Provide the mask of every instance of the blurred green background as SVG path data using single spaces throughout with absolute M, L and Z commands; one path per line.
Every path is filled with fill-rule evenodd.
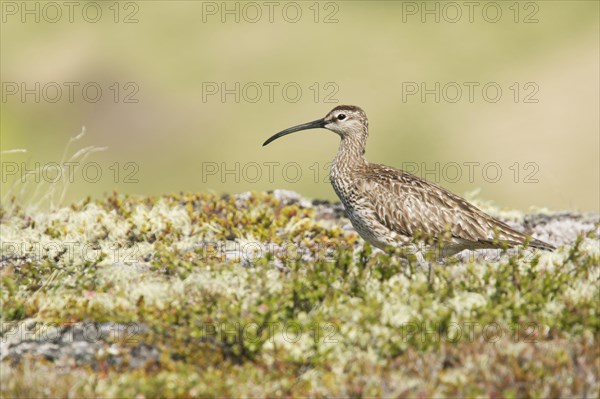
M 479 196 L 503 207 L 527 210 L 531 206 L 598 212 L 600 198 L 599 3 L 595 1 L 483 2 L 255 2 L 144 1 L 138 2 L 75 2 L 71 9 L 59 2 L 59 9 L 44 2 L 2 2 L 1 51 L 2 106 L 1 111 L 2 194 L 20 194 L 20 201 L 33 202 L 35 179 L 45 182 L 42 191 L 51 189 L 55 162 L 60 162 L 69 140 L 85 125 L 88 133 L 69 147 L 67 158 L 86 146 L 108 147 L 83 159 L 75 170 L 63 203 L 116 190 L 127 193 L 152 194 L 186 191 L 244 192 L 248 190 L 291 189 L 309 197 L 336 198 L 326 179 L 328 164 L 337 150 L 338 137 L 324 129 L 295 134 L 263 148 L 262 143 L 268 136 L 292 125 L 322 117 L 337 104 L 361 105 L 370 118 L 370 138 L 366 156 L 371 161 L 409 169 L 460 194 L 480 188 Z M 97 86 L 103 91 L 100 100 L 93 102 Z M 23 168 L 35 171 L 22 177 Z M 429 93 L 422 98 L 422 83 Z M 26 153 L 6 152 L 26 148 Z

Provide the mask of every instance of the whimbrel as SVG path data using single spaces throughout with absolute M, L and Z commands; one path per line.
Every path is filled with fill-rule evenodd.
M 404 171 L 383 165 L 368 162 L 364 156 L 368 132 L 368 120 L 364 111 L 356 106 L 337 106 L 323 118 L 286 129 L 272 136 L 264 142 L 264 146 L 281 137 L 297 131 L 319 128 L 325 128 L 339 135 L 341 143 L 331 166 L 330 180 L 353 226 L 364 240 L 381 249 L 400 248 L 419 242 L 427 242 L 430 248 L 435 247 L 441 249 L 441 256 L 449 256 L 466 249 L 502 248 L 521 245 L 550 250 L 556 249 L 551 245 L 528 236 L 512 228 L 505 223 L 485 213 L 459 196 L 452 193 L 440 186 Z

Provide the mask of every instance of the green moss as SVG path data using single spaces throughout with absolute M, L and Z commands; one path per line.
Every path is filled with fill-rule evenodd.
M 450 396 L 551 397 L 598 393 L 597 371 L 599 318 L 597 308 L 599 268 L 598 237 L 589 234 L 554 253 L 505 253 L 490 261 L 466 261 L 443 265 L 432 261 L 430 270 L 362 245 L 354 233 L 343 229 L 344 220 L 320 220 L 317 208 L 279 202 L 272 194 L 260 193 L 221 197 L 210 194 L 182 194 L 151 198 L 141 198 L 114 193 L 102 201 L 87 201 L 52 213 L 3 213 L 3 241 L 40 245 L 40 251 L 11 259 L 1 271 L 2 323 L 32 318 L 40 323 L 109 322 L 136 324 L 135 342 L 117 342 L 125 356 L 123 364 L 111 364 L 100 352 L 93 363 L 74 367 L 67 372 L 48 361 L 33 357 L 2 369 L 2 395 L 25 397 L 122 397 L 323 396 L 391 396 L 414 397 Z M 132 368 L 136 348 L 142 343 L 158 350 L 160 357 Z M 62 251 L 65 242 L 88 244 L 87 250 Z

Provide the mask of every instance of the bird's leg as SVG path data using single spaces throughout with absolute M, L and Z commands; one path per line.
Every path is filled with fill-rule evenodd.
M 412 247 L 403 245 L 397 246 L 390 245 L 385 248 L 384 252 L 385 252 L 397 259 L 398 259 L 403 267 L 402 272 L 408 279 L 412 279 L 412 276 L 415 274 L 416 270 L 414 266 L 421 263 L 419 259 L 417 254 Z
M 431 285 L 432 283 L 432 264 L 431 262 L 427 262 L 428 274 L 428 276 L 427 281 L 428 279 L 428 284 Z

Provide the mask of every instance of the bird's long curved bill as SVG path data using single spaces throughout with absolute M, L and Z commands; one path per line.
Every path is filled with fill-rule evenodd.
M 277 139 L 284 136 L 298 131 L 312 129 L 325 127 L 326 123 L 324 119 L 320 119 L 314 121 L 298 125 L 284 130 L 272 136 L 263 143 L 263 146 L 265 146 Z

